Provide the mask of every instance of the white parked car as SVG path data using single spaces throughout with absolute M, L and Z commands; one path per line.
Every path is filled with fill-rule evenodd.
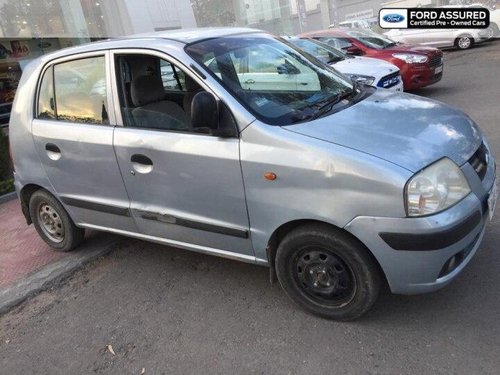
M 467 7 L 481 7 L 486 8 L 489 10 L 490 14 L 490 24 L 489 28 L 485 30 L 485 35 L 490 38 L 500 35 L 500 8 L 498 8 L 494 9 L 488 6 L 478 3 L 474 3 L 466 6 Z
M 312 39 L 306 39 L 294 37 L 289 37 L 284 39 L 286 39 L 297 47 L 308 53 L 323 62 L 333 67 L 337 70 L 355 81 L 366 84 L 397 91 L 403 91 L 403 82 L 401 78 L 400 71 L 398 67 L 388 62 L 378 59 L 366 57 L 352 56 L 348 55 L 337 49 L 319 41 Z

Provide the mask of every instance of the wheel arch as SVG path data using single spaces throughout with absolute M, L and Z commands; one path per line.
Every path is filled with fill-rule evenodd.
M 380 274 L 383 278 L 385 285 L 388 285 L 386 276 L 379 262 L 373 253 L 366 245 L 350 232 L 333 224 L 324 221 L 312 219 L 301 219 L 290 221 L 281 225 L 277 228 L 274 231 L 271 235 L 267 245 L 266 251 L 270 270 L 270 280 L 272 284 L 276 279 L 275 261 L 277 250 L 282 239 L 290 232 L 299 227 L 312 224 L 322 225 L 326 228 L 341 232 L 360 244 L 373 259 L 379 270 Z
M 42 186 L 35 184 L 28 184 L 24 186 L 23 186 L 21 190 L 20 191 L 20 200 L 22 212 L 25 218 L 28 225 L 32 224 L 32 222 L 29 211 L 29 202 L 31 198 L 31 197 L 35 192 L 39 190 L 44 189 Z

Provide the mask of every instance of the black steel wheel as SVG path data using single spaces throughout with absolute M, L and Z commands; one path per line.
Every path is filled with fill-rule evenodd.
M 295 274 L 298 284 L 306 295 L 313 300 L 326 305 L 337 306 L 341 306 L 348 303 L 354 296 L 356 289 L 356 279 L 350 267 L 343 261 L 341 257 L 328 248 L 306 247 L 300 251 L 294 260 L 295 270 Z
M 62 205 L 48 192 L 44 190 L 38 190 L 32 194 L 29 204 L 30 217 L 38 233 L 42 239 L 56 251 L 64 252 L 72 250 L 82 242 L 84 237 L 85 232 L 83 228 L 78 228 L 74 223 Z
M 287 295 L 295 302 L 306 310 L 314 314 L 331 319 L 340 320 L 352 320 L 358 318 L 368 311 L 376 300 L 381 286 L 382 276 L 378 265 L 369 251 L 358 241 L 347 233 L 327 225 L 317 224 L 309 224 L 295 229 L 283 238 L 277 249 L 275 265 L 278 279 Z

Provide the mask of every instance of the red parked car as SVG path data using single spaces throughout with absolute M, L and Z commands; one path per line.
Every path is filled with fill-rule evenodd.
M 367 30 L 353 29 L 328 29 L 320 31 L 305 33 L 298 36 L 316 39 L 342 50 L 349 54 L 366 56 L 381 59 L 389 62 L 399 67 L 404 85 L 404 90 L 413 90 L 433 84 L 441 80 L 443 72 L 443 54 L 440 50 L 435 48 L 417 45 L 409 45 L 396 43 L 386 37 Z

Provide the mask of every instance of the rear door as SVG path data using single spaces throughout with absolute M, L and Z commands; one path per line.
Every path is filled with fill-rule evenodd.
M 99 52 L 58 60 L 45 68 L 39 89 L 37 115 L 32 124 L 33 139 L 39 156 L 57 196 L 64 204 L 77 224 L 131 231 L 136 231 L 136 227 L 129 213 L 129 201 L 117 163 L 113 148 L 114 117 L 109 96 L 109 74 L 107 74 L 107 64 L 108 52 Z

